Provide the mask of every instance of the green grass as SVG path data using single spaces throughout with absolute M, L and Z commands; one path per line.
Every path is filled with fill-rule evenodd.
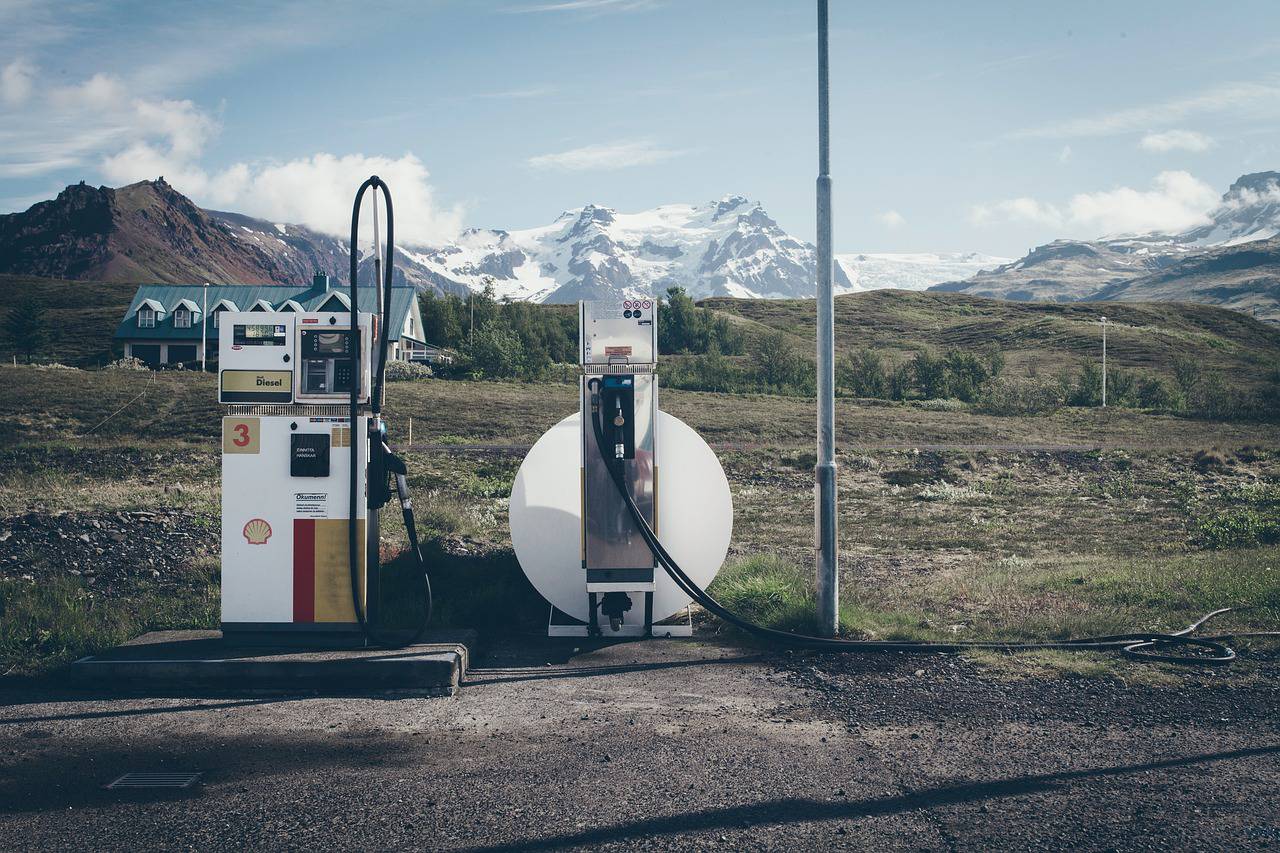
M 0 578 L 0 674 L 17 675 L 34 674 L 113 646 L 153 630 L 207 628 L 217 627 L 219 602 L 215 563 L 209 562 L 196 569 L 205 582 L 176 590 L 139 585 L 127 595 L 107 598 L 86 587 L 78 578 L 56 576 L 35 582 L 16 578 Z

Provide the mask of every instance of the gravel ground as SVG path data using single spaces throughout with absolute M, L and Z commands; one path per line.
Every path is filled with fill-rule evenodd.
M 1197 675 L 1186 688 L 1136 688 L 1105 680 L 999 681 L 957 658 L 770 656 L 702 642 L 650 641 L 590 649 L 530 640 L 491 648 L 455 698 L 274 696 L 156 698 L 90 697 L 30 687 L 0 691 L 0 847 L 7 849 L 343 848 L 540 849 L 1066 849 L 1257 849 L 1280 846 L 1280 721 L 1276 714 L 1280 661 L 1274 654 L 1240 676 Z M 124 770 L 201 770 L 205 784 L 197 795 L 122 797 L 99 788 Z
M 163 508 L 148 511 L 30 512 L 0 519 L 0 576 L 38 581 L 62 574 L 81 577 L 86 584 L 100 593 L 109 594 L 133 581 L 142 579 L 163 585 L 176 578 L 177 571 L 200 557 L 217 553 L 220 534 L 215 520 L 181 509 Z

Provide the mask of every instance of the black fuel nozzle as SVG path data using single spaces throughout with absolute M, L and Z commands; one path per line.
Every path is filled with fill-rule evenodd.
M 632 602 L 630 596 L 623 592 L 608 592 L 603 595 L 600 606 L 602 613 L 608 617 L 611 630 L 616 632 L 621 629 L 625 613 L 632 609 Z

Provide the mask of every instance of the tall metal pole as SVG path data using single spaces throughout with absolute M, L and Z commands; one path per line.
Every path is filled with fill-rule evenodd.
M 830 157 L 828 43 L 828 0 L 818 0 L 818 116 L 819 172 L 816 183 L 817 213 L 816 249 L 817 253 L 817 462 L 815 468 L 817 491 L 816 521 L 817 526 L 816 582 L 819 632 L 825 636 L 834 636 L 838 630 L 838 583 L 836 467 L 834 453 L 834 299 L 832 283 L 833 274 Z
M 202 319 L 201 350 L 201 365 L 202 373 L 207 373 L 207 293 L 209 282 L 204 282 L 202 290 L 202 306 L 201 315 Z
M 1102 316 L 1101 320 L 1102 330 L 1102 407 L 1107 407 L 1107 358 L 1106 317 Z

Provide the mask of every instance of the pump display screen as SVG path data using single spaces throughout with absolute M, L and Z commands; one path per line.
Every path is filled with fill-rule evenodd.
M 274 324 L 235 324 L 233 332 L 233 343 L 238 346 L 286 346 L 286 326 Z
M 343 354 L 347 352 L 347 336 L 343 333 L 316 333 L 314 344 L 314 352 L 318 354 Z

